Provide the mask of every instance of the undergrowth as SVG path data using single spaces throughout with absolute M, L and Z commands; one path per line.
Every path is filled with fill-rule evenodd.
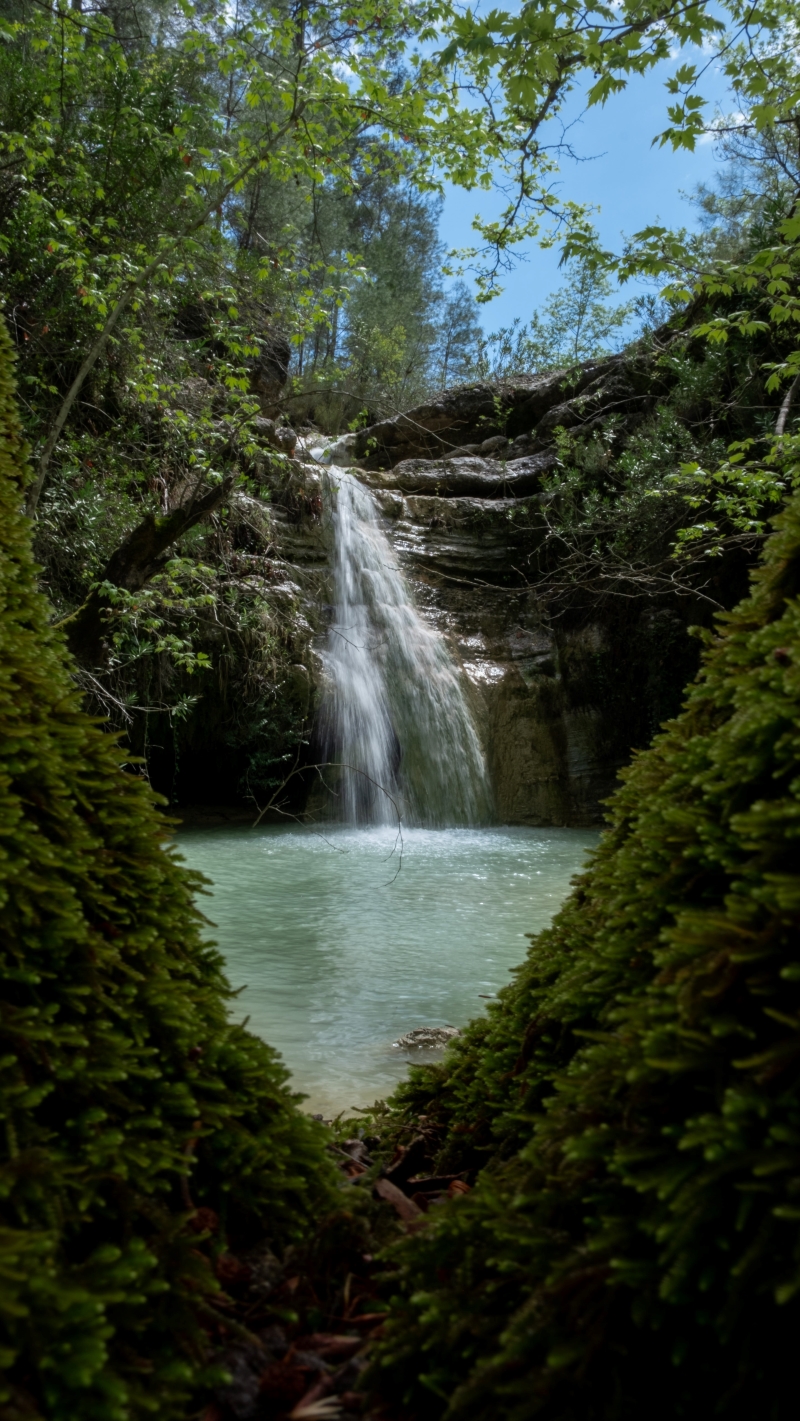
M 593 859 L 549 929 L 535 937 L 516 979 L 451 1048 L 443 1066 L 416 1068 L 381 1123 L 385 1135 L 423 1125 L 440 1139 L 436 1171 L 479 1170 L 477 1185 L 393 1251 L 394 1311 L 372 1371 L 373 1386 L 391 1403 L 423 1417 L 479 1421 L 700 1416 L 793 1416 L 793 1355 L 800 1310 L 800 943 L 800 501 L 782 513 L 749 597 L 721 619 L 681 713 L 634 762 L 609 805 L 607 828 Z
M 299 1239 L 334 1197 L 322 1129 L 300 1111 L 276 1053 L 228 1017 L 231 993 L 194 901 L 202 881 L 182 868 L 168 842 L 169 831 L 144 780 L 122 768 L 123 755 L 112 736 L 83 712 L 66 651 L 39 590 L 21 501 L 28 474 L 14 403 L 10 341 L 0 326 L 0 977 L 0 1116 L 0 1311 L 3 1421 L 130 1421 L 143 1416 L 184 1417 L 198 1389 L 211 1385 L 219 1371 L 209 1365 L 221 1294 L 214 1267 L 216 1256 L 236 1240 L 265 1238 L 277 1248 Z

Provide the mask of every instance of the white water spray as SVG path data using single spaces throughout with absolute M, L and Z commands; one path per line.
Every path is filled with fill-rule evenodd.
M 331 469 L 327 475 L 334 535 L 333 569 L 336 607 L 324 659 L 329 686 L 321 718 L 326 757 L 342 765 L 338 786 L 337 816 L 350 823 L 396 823 L 395 801 L 406 822 L 428 825 L 474 824 L 489 818 L 490 795 L 483 754 L 458 673 L 442 636 L 419 616 L 369 491 L 344 470 Z

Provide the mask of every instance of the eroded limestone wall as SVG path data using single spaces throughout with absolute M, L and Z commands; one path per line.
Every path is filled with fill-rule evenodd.
M 536 553 L 546 534 L 548 493 L 545 476 L 556 460 L 553 428 L 579 420 L 589 425 L 606 404 L 625 399 L 631 420 L 651 405 L 655 393 L 636 365 L 614 356 L 565 379 L 563 371 L 494 391 L 482 386 L 460 391 L 340 442 L 333 455 L 372 489 L 398 558 L 412 583 L 419 608 L 446 637 L 463 674 L 488 758 L 498 821 L 534 825 L 584 825 L 600 822 L 603 802 L 634 748 L 646 745 L 663 720 L 678 710 L 682 689 L 697 665 L 696 646 L 686 634 L 693 609 L 645 597 L 557 603 L 537 585 Z M 320 649 L 330 611 L 324 568 L 325 516 L 307 533 L 301 520 L 286 519 L 280 535 L 300 614 L 312 634 L 304 638 L 302 663 L 309 680 L 311 710 L 322 694 Z M 319 473 L 301 453 L 296 475 L 299 489 L 308 482 L 310 508 L 317 496 Z

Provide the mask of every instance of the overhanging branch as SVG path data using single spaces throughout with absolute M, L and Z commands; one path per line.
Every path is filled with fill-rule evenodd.
M 83 665 L 98 665 L 105 659 L 110 603 L 108 585 L 132 593 L 138 591 L 154 576 L 162 570 L 168 561 L 167 550 L 183 535 L 222 504 L 228 496 L 237 476 L 232 473 L 200 497 L 192 498 L 163 517 L 150 512 L 132 530 L 110 558 L 98 581 L 81 607 L 57 624 L 65 633 L 70 650 Z

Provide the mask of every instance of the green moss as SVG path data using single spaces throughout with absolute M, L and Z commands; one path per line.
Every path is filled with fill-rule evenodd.
M 550 929 L 534 938 L 527 960 L 486 1019 L 470 1028 L 438 1070 L 418 1070 L 396 1100 L 396 1113 L 421 1111 L 445 1133 L 441 1165 L 483 1167 L 472 1194 L 445 1207 L 436 1222 L 400 1246 L 394 1316 L 372 1375 L 385 1396 L 402 1396 L 418 1415 L 476 1419 L 753 1416 L 788 1419 L 796 1410 L 793 1370 L 800 1306 L 800 499 L 780 519 L 749 598 L 722 620 L 682 712 L 628 770 L 609 807 L 609 824 L 592 861 Z
M 28 524 L 20 509 L 26 457 L 14 406 L 10 341 L 0 324 L 0 1068 L 0 1324 L 2 1331 L 1 1417 L 72 1421 L 121 1421 L 147 1415 L 182 1417 L 193 1391 L 209 1377 L 204 1325 L 217 1288 L 206 1243 L 187 1226 L 192 1203 L 216 1210 L 229 1237 L 268 1234 L 277 1246 L 296 1237 L 331 1195 L 319 1128 L 298 1110 L 280 1061 L 268 1047 L 227 1019 L 229 993 L 218 953 L 201 938 L 203 921 L 192 902 L 200 881 L 179 867 L 148 785 L 124 769 L 115 741 L 85 715 L 71 680 L 69 659 L 37 587 Z

